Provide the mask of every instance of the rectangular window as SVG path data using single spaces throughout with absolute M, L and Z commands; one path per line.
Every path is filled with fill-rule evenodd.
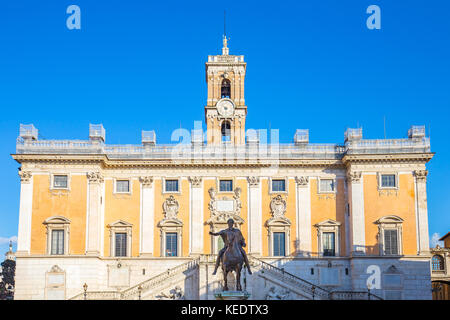
M 220 180 L 219 189 L 220 192 L 232 192 L 233 188 L 233 181 L 231 180 Z
M 68 176 L 66 175 L 54 175 L 53 178 L 53 187 L 56 188 L 67 188 L 68 184 Z
M 177 233 L 166 233 L 166 256 L 170 257 L 174 257 L 177 256 Z
M 176 179 L 174 180 L 165 180 L 165 192 L 178 192 L 179 190 L 178 180 Z
M 283 232 L 274 232 L 273 235 L 273 256 L 285 256 L 285 233 Z
M 325 232 L 322 234 L 323 238 L 323 256 L 335 256 L 335 233 L 333 232 Z
M 51 248 L 51 254 L 54 255 L 60 255 L 64 254 L 64 230 L 52 230 L 51 237 L 52 235 Z
M 115 256 L 120 257 L 128 256 L 127 255 L 127 233 L 115 233 Z
M 396 186 L 396 175 L 394 174 L 385 174 L 381 175 L 381 187 L 386 188 L 395 188 Z
M 387 255 L 397 255 L 398 253 L 398 234 L 397 230 L 384 230 L 384 253 Z
M 272 180 L 272 192 L 285 192 L 286 190 L 286 181 L 283 179 L 278 179 L 276 180 Z
M 119 193 L 126 193 L 130 192 L 130 181 L 128 180 L 116 180 L 116 192 Z
M 335 187 L 334 180 L 332 179 L 320 179 L 320 192 L 333 192 L 335 191 Z

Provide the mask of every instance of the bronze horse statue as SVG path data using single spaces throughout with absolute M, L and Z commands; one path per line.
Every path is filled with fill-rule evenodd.
M 246 247 L 245 241 L 239 229 L 233 228 L 234 220 L 230 219 L 228 221 L 229 228 L 216 233 L 210 232 L 210 234 L 215 236 L 220 235 L 224 242 L 225 246 L 219 253 L 213 274 L 216 274 L 219 263 L 221 264 L 224 278 L 224 291 L 228 291 L 227 277 L 228 273 L 234 271 L 236 274 L 236 291 L 242 291 L 240 280 L 241 272 L 243 264 L 245 263 L 251 275 L 251 272 L 246 254 L 242 247 Z

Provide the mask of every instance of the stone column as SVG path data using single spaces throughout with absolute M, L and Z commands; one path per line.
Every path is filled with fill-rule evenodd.
M 190 254 L 198 255 L 203 253 L 203 220 L 204 222 L 203 213 L 203 195 L 202 178 L 197 176 L 189 177 L 191 187 L 190 192 L 191 197 L 190 202 L 190 206 L 191 210 L 190 215 L 190 222 L 191 226 L 190 231 Z
M 426 179 L 428 172 L 427 170 L 416 170 L 414 172 L 416 188 L 416 199 L 417 203 L 416 205 L 417 209 L 418 235 L 418 241 L 419 247 L 418 249 L 419 253 L 425 253 L 429 252 L 429 242 L 428 217 L 427 206 L 426 183 Z
M 248 236 L 248 253 L 258 256 L 262 254 L 262 214 L 260 205 L 261 201 L 261 194 L 260 181 L 259 177 L 248 177 L 248 229 L 249 227 Z
M 17 254 L 30 254 L 31 238 L 31 228 L 33 192 L 33 181 L 31 172 L 27 171 L 19 171 L 19 175 L 21 179 L 20 205 L 19 214 L 19 227 L 18 231 Z
M 306 256 L 310 256 L 312 249 L 311 226 L 311 197 L 310 190 L 309 177 L 301 176 L 295 178 L 297 185 L 297 235 L 296 235 L 299 242 L 297 248 L 299 255 Z
M 153 181 L 153 177 L 147 176 L 143 176 L 139 178 L 141 185 L 141 217 L 140 240 L 140 256 L 146 256 L 150 257 L 153 256 L 154 246 L 154 196 Z
M 364 207 L 364 197 L 363 182 L 361 178 L 362 174 L 360 171 L 348 171 L 347 175 L 347 179 L 349 194 L 349 199 L 351 216 L 350 217 L 351 239 L 351 254 L 358 255 L 365 254 L 365 230 Z
M 88 227 L 87 235 L 86 254 L 89 255 L 100 255 L 102 250 L 101 245 L 101 208 L 102 183 L 104 182 L 102 175 L 98 172 L 90 172 L 87 174 L 88 182 L 88 197 L 89 195 L 88 204 L 87 221 Z

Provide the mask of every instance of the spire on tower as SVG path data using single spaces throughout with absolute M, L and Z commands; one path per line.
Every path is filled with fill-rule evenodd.
M 223 42 L 222 55 L 228 55 L 229 53 L 229 48 L 227 47 L 227 43 L 229 39 L 226 35 L 226 11 L 224 11 L 224 29 Z

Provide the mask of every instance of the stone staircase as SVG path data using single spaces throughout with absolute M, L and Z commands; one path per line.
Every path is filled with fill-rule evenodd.
M 307 299 L 318 300 L 383 300 L 382 298 L 368 291 L 331 291 L 321 287 L 288 272 L 283 269 L 274 266 L 266 262 L 252 256 L 249 256 L 249 261 L 251 265 L 259 271 L 259 276 L 273 282 L 279 282 L 284 287 Z
M 198 269 L 199 259 L 194 259 L 192 260 L 167 270 L 142 282 L 121 291 L 91 291 L 83 292 L 69 299 L 70 300 L 138 300 L 152 293 L 158 293 L 172 284 L 175 279 L 185 277 L 189 274 L 194 272 Z
M 252 267 L 253 274 L 252 278 L 256 276 L 288 290 L 296 295 L 298 299 L 315 300 L 384 300 L 378 296 L 367 291 L 331 291 L 308 281 L 255 257 L 248 255 L 249 261 Z M 200 263 L 212 264 L 215 260 L 216 255 L 203 255 L 199 257 L 170 269 L 122 291 L 91 291 L 83 292 L 71 298 L 70 300 L 132 300 L 145 299 L 146 297 L 155 298 L 155 295 L 170 287 L 174 287 L 176 283 L 199 272 L 199 267 Z

